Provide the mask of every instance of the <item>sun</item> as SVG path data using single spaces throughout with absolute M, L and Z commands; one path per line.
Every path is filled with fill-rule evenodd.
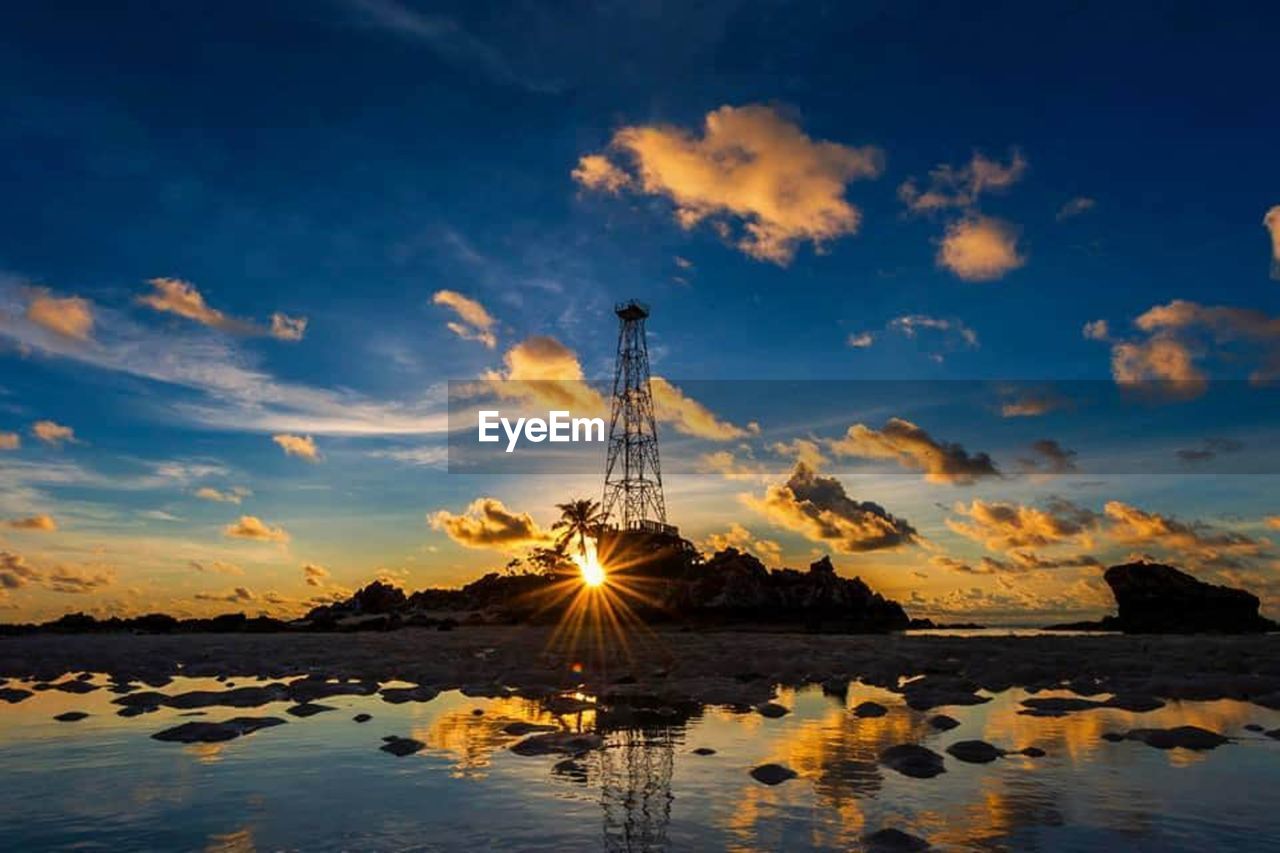
M 607 573 L 598 556 L 594 541 L 588 539 L 585 543 L 585 552 L 572 557 L 574 562 L 578 565 L 582 581 L 585 586 L 592 588 L 602 587 L 607 582 Z
M 607 575 L 605 570 L 594 553 L 577 560 L 583 583 L 589 587 L 600 587 L 607 581 Z

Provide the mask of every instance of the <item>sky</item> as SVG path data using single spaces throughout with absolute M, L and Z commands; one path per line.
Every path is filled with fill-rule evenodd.
M 601 493 L 603 450 L 468 472 L 450 453 L 451 386 L 488 379 L 511 405 L 543 406 L 547 380 L 580 407 L 598 406 L 617 343 L 616 301 L 646 301 L 669 519 L 702 548 L 745 547 L 769 564 L 802 567 L 823 554 L 922 616 L 1033 624 L 1109 611 L 1101 567 L 1143 554 L 1258 593 L 1272 617 L 1280 610 L 1275 379 L 1280 372 L 1280 177 L 1273 41 L 1280 14 L 1269 4 L 893 3 L 412 3 L 400 0 L 271 3 L 10 4 L 0 14 L 0 446 L 0 621 L 45 620 L 66 612 L 211 614 L 232 609 L 292 616 L 381 576 L 408 588 L 464 583 L 546 541 L 558 501 Z

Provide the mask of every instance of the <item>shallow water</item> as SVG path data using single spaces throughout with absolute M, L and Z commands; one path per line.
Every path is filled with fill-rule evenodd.
M 302 720 L 287 715 L 284 701 L 250 709 L 214 707 L 195 717 L 170 708 L 131 718 L 117 717 L 116 695 L 104 689 L 79 696 L 47 689 L 16 705 L 0 704 L 0 820 L 6 849 L 174 849 L 242 851 L 276 849 L 720 849 L 745 850 L 857 849 L 866 833 L 890 826 L 927 838 L 941 849 L 1097 850 L 1102 849 L 1280 849 L 1280 816 L 1274 790 L 1280 779 L 1280 743 L 1244 729 L 1246 723 L 1280 728 L 1280 713 L 1237 701 L 1181 702 L 1144 715 L 1102 708 L 1051 719 L 1018 715 L 1025 691 L 1007 690 L 985 705 L 911 712 L 894 693 L 853 684 L 846 698 L 825 697 L 819 688 L 781 689 L 778 700 L 793 712 L 779 719 L 709 707 L 660 727 L 609 733 L 605 748 L 566 763 L 563 756 L 521 757 L 508 749 L 520 739 L 500 730 L 516 719 L 591 729 L 591 711 L 557 718 L 531 700 L 470 698 L 450 691 L 427 703 L 387 704 L 378 697 L 338 696 L 317 700 L 337 709 Z M 1039 746 L 1044 758 L 1011 757 L 976 766 L 946 756 L 946 773 L 932 779 L 910 779 L 875 763 L 880 751 L 897 743 L 921 743 L 941 752 L 951 743 L 979 737 L 1003 748 Z M 187 745 L 154 741 L 149 735 L 181 722 L 276 715 L 289 723 L 221 744 Z M 1107 743 L 1103 732 L 1194 724 L 1238 739 L 1211 752 L 1161 751 L 1137 742 Z M 774 788 L 753 781 L 747 771 L 764 762 L 786 763 L 800 776 Z M 384 735 L 411 736 L 428 744 L 421 753 L 398 758 L 378 750 Z M 889 706 L 884 718 L 858 718 L 848 710 L 868 698 Z M 225 687 L 209 679 L 177 679 L 164 693 Z M 961 721 L 959 729 L 937 733 L 926 721 L 940 710 Z M 72 709 L 92 714 L 80 722 L 56 722 L 51 717 Z M 364 725 L 351 720 L 361 710 L 374 716 Z M 694 755 L 695 746 L 716 749 L 712 756 Z

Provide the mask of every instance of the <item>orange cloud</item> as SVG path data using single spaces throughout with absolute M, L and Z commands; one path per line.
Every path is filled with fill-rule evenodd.
M 315 564 L 308 563 L 302 567 L 305 583 L 310 586 L 317 587 L 323 586 L 326 581 L 330 576 L 329 571 L 322 566 Z
M 969 209 L 976 203 L 980 195 L 989 191 L 1006 189 L 1021 179 L 1028 165 L 1020 151 L 1014 148 L 1007 166 L 976 151 L 967 165 L 958 168 L 948 164 L 942 164 L 930 171 L 928 186 L 922 190 L 914 178 L 908 179 L 898 189 L 899 198 L 912 213 L 927 213 L 952 208 Z
M 201 487 L 195 491 L 195 496 L 203 500 L 235 504 L 240 504 L 243 498 L 253 494 L 249 489 L 242 487 L 236 487 L 226 490 L 221 490 L 211 487 Z
M 33 435 L 41 441 L 49 445 L 58 446 L 67 442 L 76 443 L 74 429 L 50 420 L 42 420 L 34 423 L 31 428 Z
M 21 445 L 21 439 L 19 434 L 14 432 L 0 432 L 0 451 L 7 451 L 19 449 Z
M 91 338 L 94 325 L 94 318 L 91 304 L 88 300 L 77 297 L 58 298 L 51 296 L 47 290 L 39 289 L 34 291 L 27 308 L 26 315 L 28 320 L 55 334 L 74 340 L 87 341 Z
M 749 506 L 773 523 L 801 534 L 812 541 L 826 543 L 841 553 L 857 553 L 886 549 L 895 549 L 917 542 L 916 530 L 905 520 L 895 517 L 879 505 L 868 501 L 858 502 L 849 497 L 841 481 L 832 477 L 822 477 L 803 463 L 798 462 L 787 481 L 769 486 L 763 497 L 747 495 L 744 499 Z
M 924 472 L 926 481 L 934 483 L 968 484 L 985 477 L 1001 476 L 993 461 L 986 453 L 969 454 L 960 444 L 939 442 L 926 431 L 913 423 L 899 418 L 890 418 L 879 432 L 862 424 L 851 425 L 844 437 L 829 442 L 830 448 L 836 455 L 895 460 L 901 467 Z
M 508 551 L 551 542 L 551 533 L 540 528 L 529 514 L 510 511 L 500 500 L 490 497 L 481 497 L 472 502 L 463 514 L 455 515 L 445 510 L 440 510 L 428 516 L 428 521 L 433 529 L 441 530 L 454 541 L 468 548 L 487 548 Z
M 310 462 L 316 462 L 321 458 L 312 436 L 301 436 L 286 434 L 277 434 L 272 436 L 273 442 L 280 446 L 287 455 L 296 456 Z
M 573 179 L 587 189 L 616 195 L 631 184 L 631 178 L 627 173 L 615 165 L 605 156 L 598 154 L 590 154 L 580 157 L 577 167 L 570 173 Z
M 728 234 L 731 221 L 741 224 L 736 246 L 751 257 L 784 265 L 790 263 L 799 245 L 807 241 L 819 249 L 832 240 L 858 231 L 862 212 L 843 197 L 847 186 L 853 180 L 878 177 L 883 168 L 883 153 L 875 147 L 856 148 L 809 138 L 799 127 L 769 106 L 750 105 L 741 107 L 724 106 L 707 114 L 701 136 L 678 127 L 662 125 L 629 126 L 618 130 L 611 142 L 611 148 L 632 160 L 634 175 L 598 154 L 599 160 L 580 160 L 574 176 L 583 185 L 615 193 L 628 186 L 643 194 L 664 196 L 674 202 L 676 222 L 688 230 L 707 220 Z
M 273 313 L 269 327 L 264 327 L 254 322 L 233 317 L 207 304 L 202 294 L 192 283 L 181 279 L 160 277 L 149 280 L 153 292 L 138 297 L 137 302 L 159 312 L 172 314 L 224 332 L 243 335 L 268 335 L 284 341 L 300 341 L 304 336 L 309 321 L 304 317 L 292 317 L 280 312 Z
M 1023 266 L 1026 261 L 1018 246 L 1018 234 L 1013 226 L 1001 220 L 974 214 L 949 225 L 939 247 L 936 259 L 938 266 L 948 270 L 962 280 L 976 282 L 997 280 L 1010 272 Z
M 651 381 L 655 418 L 668 423 L 678 432 L 687 435 L 719 441 L 725 441 L 747 436 L 751 430 L 721 420 L 702 404 L 688 397 L 678 388 L 663 378 L 654 376 Z
M 478 341 L 491 350 L 496 347 L 496 337 L 493 330 L 496 324 L 494 319 L 479 302 L 452 290 L 439 290 L 433 296 L 432 303 L 450 308 L 457 314 L 460 320 L 447 323 L 447 328 L 463 339 Z
M 290 542 L 290 536 L 283 527 L 271 527 L 256 516 L 244 515 L 235 522 L 226 526 L 223 532 L 228 537 L 270 542 L 285 543 Z
M 704 548 L 709 551 L 720 551 L 730 547 L 756 555 L 768 566 L 780 566 L 782 562 L 782 553 L 780 544 L 776 541 L 757 537 L 741 524 L 734 522 L 726 532 L 709 534 L 704 543 Z
M 1003 551 L 1051 546 L 1070 541 L 1087 542 L 1088 534 L 1097 527 L 1098 519 L 1096 514 L 1066 501 L 1054 501 L 1045 508 L 1001 502 L 975 500 L 968 506 L 957 504 L 953 510 L 969 520 L 964 522 L 949 517 L 945 523 L 952 531 L 982 544 L 990 550 Z
M 1213 560 L 1230 556 L 1249 556 L 1258 554 L 1270 547 L 1270 541 L 1261 538 L 1257 539 L 1233 531 L 1223 530 L 1201 522 L 1185 522 L 1175 518 L 1144 510 L 1119 501 L 1108 501 L 1103 509 L 1111 523 L 1108 532 L 1117 541 L 1132 545 L 1155 545 L 1169 550 L 1193 554 L 1204 559 Z
M 11 519 L 3 522 L 4 526 L 16 530 L 43 532 L 55 532 L 59 529 L 56 521 L 50 516 L 45 513 L 26 517 Z

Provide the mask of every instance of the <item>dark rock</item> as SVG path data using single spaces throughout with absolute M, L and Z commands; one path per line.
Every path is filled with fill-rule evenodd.
M 337 710 L 333 707 L 315 703 L 303 703 L 286 708 L 286 713 L 299 718 L 307 718 L 323 712 Z
M 285 724 L 285 720 L 273 717 L 236 717 L 223 722 L 189 722 L 151 735 L 153 739 L 167 742 L 198 743 L 222 742 L 255 732 L 260 729 Z
M 694 754 L 701 756 L 708 756 L 716 754 L 716 750 L 708 747 L 699 747 L 690 751 Z
M 1004 752 L 991 744 L 981 740 L 968 740 L 955 743 L 946 748 L 946 752 L 959 760 L 971 763 L 989 763 L 1002 756 Z
M 913 853 L 929 849 L 930 845 L 927 840 L 907 833 L 895 828 L 885 828 L 864 836 L 863 840 L 867 853 Z
M 879 703 L 872 701 L 864 701 L 855 707 L 853 710 L 854 715 L 859 717 L 868 718 L 881 717 L 887 715 L 887 708 Z
M 588 776 L 587 767 L 576 758 L 566 758 L 556 763 L 552 768 L 552 773 L 555 775 L 565 777 L 577 782 L 585 782 Z
M 523 756 L 533 756 L 553 754 L 578 754 L 603 747 L 603 738 L 596 734 L 585 733 L 557 732 L 530 736 L 512 746 L 511 751 Z
M 354 722 L 361 723 L 365 723 L 372 719 L 372 715 L 363 712 L 357 714 L 352 718 Z
M 1033 747 L 1027 747 L 1017 751 L 1015 754 L 1020 754 L 1027 757 L 1037 758 L 1046 756 L 1046 752 L 1040 748 L 1032 746 Z
M 767 763 L 751 769 L 750 774 L 754 780 L 766 785 L 774 786 L 795 778 L 798 774 L 790 768 L 776 763 Z
M 938 714 L 931 717 L 928 722 L 931 727 L 940 731 L 947 731 L 955 728 L 959 726 L 960 722 L 952 717 L 944 714 Z
M 1264 732 L 1264 726 L 1257 724 L 1247 724 L 1242 727 L 1246 730 L 1252 732 Z
M 425 743 L 411 738 L 392 736 L 385 738 L 380 750 L 398 757 L 402 757 L 416 753 L 425 748 Z
M 33 695 L 33 691 L 20 688 L 5 687 L 0 689 L 0 700 L 10 704 L 16 704 L 23 701 Z
M 72 694 L 86 694 L 100 689 L 100 687 L 82 680 L 72 680 L 55 684 L 52 688 L 59 691 Z
M 88 713 L 80 711 L 68 711 L 54 716 L 53 719 L 60 722 L 74 722 L 82 720 L 88 717 Z
M 185 709 L 211 707 L 226 707 L 245 708 L 258 707 L 273 702 L 289 699 L 286 685 L 274 683 L 263 686 L 249 686 L 217 691 L 193 691 L 165 697 L 161 704 L 172 708 Z M 146 694 L 135 694 L 114 701 L 118 704 L 124 704 L 123 699 L 133 699 Z
M 539 724 L 522 721 L 515 721 L 503 727 L 502 731 L 509 735 L 518 736 L 522 737 L 529 734 L 541 732 L 555 732 L 560 730 L 560 726 L 545 724 Z
M 879 757 L 880 763 L 904 775 L 914 778 L 929 778 L 945 772 L 943 757 L 932 750 L 916 744 L 899 744 L 883 751 Z
M 935 707 L 955 705 L 968 706 L 986 703 L 991 699 L 976 694 L 977 685 L 968 680 L 949 675 L 926 675 L 905 684 L 902 689 L 907 705 L 914 710 L 926 711 Z
M 1153 729 L 1147 728 L 1130 730 L 1124 737 L 1129 740 L 1135 740 L 1143 742 L 1150 746 L 1164 750 L 1178 748 L 1200 751 L 1215 749 L 1231 740 L 1215 732 L 1198 727 L 1188 725 L 1165 729 Z
M 1101 735 L 1102 739 L 1113 743 L 1117 743 L 1126 740 L 1125 734 L 1116 732 L 1106 732 Z
M 790 709 L 777 703 L 771 702 L 765 702 L 755 706 L 755 710 L 761 715 L 768 718 L 780 718 L 790 713 Z
M 1263 733 L 1268 737 L 1274 739 L 1280 740 L 1280 728 L 1276 728 L 1278 729 L 1269 730 Z
M 1259 615 L 1259 599 L 1245 590 L 1205 583 L 1171 566 L 1147 562 L 1133 562 L 1110 567 L 1103 575 L 1117 602 L 1119 628 L 1127 633 L 1250 633 L 1277 630 L 1277 624 Z
M 400 704 L 408 702 L 428 702 L 436 698 L 439 694 L 439 690 L 428 685 L 420 685 L 410 688 L 383 688 L 379 694 L 383 701 L 392 704 Z

